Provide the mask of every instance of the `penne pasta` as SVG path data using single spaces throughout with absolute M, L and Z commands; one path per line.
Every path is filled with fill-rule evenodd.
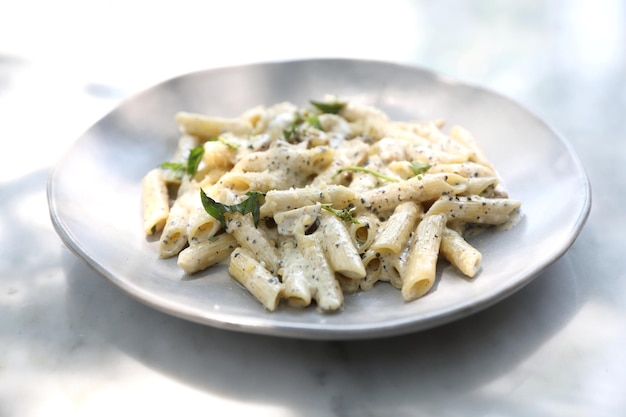
M 193 244 L 187 247 L 181 251 L 177 259 L 177 265 L 188 274 L 192 274 L 228 259 L 233 250 L 238 246 L 236 239 L 231 234 L 221 234 L 212 238 L 199 243 Z
M 281 266 L 279 273 L 282 278 L 283 286 L 282 295 L 290 305 L 297 307 L 305 307 L 311 304 L 312 298 L 312 293 L 309 280 L 302 265 L 306 264 L 306 260 L 298 249 L 297 244 L 294 240 L 290 239 L 282 242 L 280 246 Z
M 465 275 L 472 278 L 476 275 L 480 268 L 482 258 L 482 254 L 465 240 L 459 233 L 449 228 L 445 228 L 443 233 L 440 250 L 443 256 L 453 265 Z
M 376 234 L 374 241 L 371 246 L 371 249 L 382 254 L 398 254 L 406 245 L 410 235 L 423 213 L 422 207 L 412 202 L 405 202 L 398 205 L 395 209 L 393 213 L 381 228 L 380 232 Z
M 243 248 L 236 248 L 230 256 L 229 273 L 249 291 L 268 311 L 274 311 L 278 304 L 282 290 L 282 283 L 265 268 L 262 264 L 258 262 L 254 255 Z
M 323 213 L 319 218 L 320 222 L 319 229 L 322 235 L 321 237 L 322 247 L 331 268 L 336 272 L 350 279 L 359 279 L 365 277 L 366 272 L 358 252 L 352 241 L 351 237 L 343 222 L 333 215 Z
M 481 224 L 499 225 L 505 223 L 511 219 L 511 215 L 519 208 L 521 203 L 519 201 L 503 198 L 486 198 L 478 196 L 467 197 L 445 196 L 438 199 L 428 210 L 427 215 L 446 214 L 450 222 L 465 222 Z
M 156 168 L 147 173 L 142 180 L 143 220 L 144 232 L 148 235 L 153 235 L 162 231 L 164 227 L 170 212 L 169 201 L 169 196 L 166 183 L 163 177 L 163 170 Z
M 481 268 L 482 254 L 466 240 L 471 236 L 490 227 L 499 230 L 514 226 L 522 203 L 510 197 L 489 160 L 468 131 L 456 125 L 446 134 L 443 120 L 395 121 L 377 107 L 327 96 L 322 102 L 310 101 L 311 106 L 299 107 L 289 102 L 256 106 L 231 119 L 181 111 L 174 116 L 181 134 L 171 160 L 146 173 L 142 181 L 143 229 L 146 235 L 160 234 L 157 250 L 161 258 L 177 257 L 177 264 L 186 274 L 195 274 L 226 261 L 231 277 L 243 285 L 267 311 L 274 311 L 283 302 L 298 309 L 314 305 L 322 312 L 340 311 L 344 305 L 344 293 L 370 290 L 379 283 L 397 288 L 407 303 L 433 292 L 439 260 L 444 260 L 465 276 L 475 278 Z
M 416 231 L 415 239 L 410 250 L 408 260 L 404 274 L 401 292 L 403 297 L 407 302 L 423 296 L 431 289 L 435 281 L 436 267 L 441 241 L 445 225 L 446 218 L 442 213 L 425 217 L 419 224 Z
M 240 213 L 231 213 L 226 220 L 226 231 L 234 236 L 239 245 L 243 247 L 251 253 L 269 272 L 274 273 L 278 272 L 279 260 L 275 247 L 275 243 L 265 234 L 261 228 L 255 227 L 251 218 Z
M 340 286 L 325 256 L 321 243 L 316 235 L 297 234 L 296 237 L 298 248 L 303 258 L 307 260 L 307 265 L 304 269 L 304 273 L 309 282 L 313 292 L 313 296 L 319 309 L 326 312 L 338 310 L 343 304 L 343 294 Z

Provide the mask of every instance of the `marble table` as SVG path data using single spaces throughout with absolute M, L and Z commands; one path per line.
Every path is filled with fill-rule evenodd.
M 618 0 L 557 2 L 471 1 L 316 2 L 312 5 L 286 1 L 178 2 L 84 2 L 64 0 L 53 2 L 0 2 L 0 272 L 0 416 L 219 415 L 292 416 L 620 416 L 626 408 L 626 261 L 624 249 L 626 150 L 622 123 L 626 108 L 626 6 Z M 592 183 L 593 207 L 584 230 L 569 251 L 522 290 L 494 306 L 456 322 L 409 335 L 370 340 L 321 342 L 268 337 L 215 329 L 165 315 L 132 299 L 73 255 L 55 234 L 48 215 L 46 184 L 49 170 L 78 136 L 123 99 L 163 79 L 194 70 L 250 62 L 324 56 L 370 58 L 418 65 L 504 93 L 532 110 L 568 139 L 580 158 Z

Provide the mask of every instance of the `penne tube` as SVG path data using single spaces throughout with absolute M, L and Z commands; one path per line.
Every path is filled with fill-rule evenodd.
M 347 207 L 357 198 L 358 193 L 344 186 L 336 185 L 329 185 L 328 187 L 322 188 L 311 187 L 297 188 L 292 188 L 281 190 L 271 190 L 266 193 L 264 203 L 260 208 L 260 213 L 261 217 L 272 217 L 277 213 L 316 204 L 317 203 L 330 204 L 337 209 L 342 209 Z
M 408 261 L 404 274 L 401 292 L 405 301 L 411 301 L 423 296 L 431 289 L 435 281 L 436 273 L 436 266 L 442 237 L 446 220 L 445 215 L 441 214 L 427 216 L 418 224 L 414 241 L 409 254 Z
M 440 250 L 442 255 L 454 266 L 465 275 L 472 278 L 476 275 L 480 268 L 482 258 L 482 254 L 465 240 L 458 232 L 445 227 L 442 239 Z
M 188 274 L 192 274 L 205 269 L 211 266 L 228 259 L 233 250 L 238 246 L 237 242 L 233 236 L 224 233 L 199 243 L 192 244 L 181 251 L 177 260 L 177 265 Z
M 335 277 L 339 284 L 340 288 L 344 294 L 347 293 L 352 293 L 356 292 L 360 289 L 360 285 L 363 279 L 356 279 L 348 278 L 340 274 L 336 274 Z
M 377 215 L 381 215 L 392 212 L 398 204 L 407 201 L 411 201 L 419 203 L 435 200 L 442 195 L 454 195 L 462 192 L 466 189 L 467 179 L 455 174 L 427 174 L 425 175 L 417 176 L 405 181 L 396 182 L 371 190 L 362 193 L 357 203 L 357 207 L 361 207 Z
M 318 229 L 322 234 L 321 238 L 322 247 L 332 270 L 348 278 L 355 279 L 365 278 L 366 272 L 358 252 L 353 243 L 349 233 L 343 222 L 334 215 L 329 213 L 323 212 L 319 218 L 320 224 Z
M 362 256 L 362 261 L 364 266 L 366 270 L 366 277 L 361 281 L 360 288 L 365 291 L 372 289 L 374 285 L 380 279 L 383 270 L 382 265 L 380 258 L 380 254 L 372 250 L 367 250 Z
M 274 311 L 279 303 L 282 290 L 282 285 L 278 278 L 269 272 L 261 263 L 257 261 L 252 253 L 243 248 L 237 247 L 230 256 L 229 273 L 240 283 L 269 311 Z
M 359 215 L 355 218 L 356 222 L 349 225 L 349 231 L 352 241 L 360 254 L 361 254 L 368 250 L 373 242 L 378 233 L 380 226 L 380 222 L 377 217 L 370 213 L 366 213 Z
M 310 205 L 299 208 L 277 213 L 274 217 L 274 221 L 276 222 L 278 233 L 282 235 L 294 235 L 298 233 L 303 233 L 317 221 L 321 211 L 321 204 L 318 203 L 314 205 Z
M 193 187 L 183 184 L 181 189 L 182 193 L 174 203 L 171 208 L 168 218 L 161 235 L 158 248 L 158 253 L 161 258 L 167 258 L 175 256 L 188 244 L 187 226 L 189 216 L 192 192 Z
M 402 278 L 399 270 L 396 264 L 397 255 L 394 254 L 390 255 L 380 256 L 382 272 L 380 280 L 388 282 L 397 289 L 401 289 L 403 284 Z
M 467 197 L 445 196 L 437 200 L 428 210 L 427 215 L 446 214 L 450 222 L 465 222 L 494 225 L 500 225 L 505 223 L 510 220 L 512 215 L 520 206 L 520 201 L 503 198 L 485 198 L 477 196 Z
M 468 178 L 467 183 L 467 189 L 458 195 L 469 196 L 476 195 L 480 195 L 486 192 L 486 190 L 491 189 L 498 184 L 498 179 L 495 177 L 480 177 L 476 178 Z
M 310 283 L 312 290 L 312 295 L 321 311 L 328 312 L 338 310 L 343 304 L 343 294 L 340 286 L 334 275 L 329 264 L 325 257 L 321 243 L 318 239 L 316 234 L 307 235 L 299 233 L 296 237 L 298 249 L 304 258 L 308 261 L 307 265 L 304 269 L 305 274 Z
M 212 139 L 223 133 L 228 132 L 238 135 L 250 134 L 252 130 L 250 123 L 242 119 L 238 118 L 231 119 L 220 117 L 212 117 L 194 113 L 180 112 L 175 115 L 177 124 L 183 133 L 197 137 L 204 140 Z
M 292 239 L 281 241 L 280 250 L 280 255 L 282 260 L 279 272 L 283 282 L 282 297 L 287 300 L 287 303 L 295 307 L 305 307 L 311 304 L 312 297 L 310 285 L 304 270 L 303 265 L 307 265 L 307 261 L 298 250 L 296 242 Z
M 280 189 L 285 187 L 289 187 L 289 180 L 286 180 L 273 173 L 267 172 L 248 172 L 230 171 L 222 176 L 217 183 L 217 186 L 231 190 L 236 193 L 241 194 L 251 191 L 257 191 L 265 193 L 274 189 Z
M 277 273 L 279 266 L 279 258 L 275 247 L 275 243 L 259 228 L 255 226 L 250 215 L 244 215 L 238 212 L 225 214 L 226 224 L 226 231 L 234 236 L 239 245 L 251 253 L 269 272 L 273 274 Z
M 491 177 L 496 177 L 496 175 L 492 168 L 486 166 L 472 161 L 469 161 L 461 163 L 437 163 L 432 165 L 428 170 L 429 173 L 454 173 L 462 176 L 466 178 Z
M 411 202 L 405 202 L 398 205 L 388 220 L 384 223 L 371 246 L 371 249 L 382 254 L 398 254 L 406 245 L 410 235 L 423 214 L 423 209 L 415 203 Z
M 153 235 L 162 231 L 164 227 L 170 212 L 169 201 L 169 195 L 166 183 L 163 177 L 163 170 L 156 168 L 147 173 L 144 177 L 141 184 L 142 188 L 143 212 L 143 221 L 144 232 L 148 235 Z
M 192 205 L 189 210 L 188 229 L 187 236 L 189 244 L 194 244 L 206 241 L 212 237 L 222 229 L 222 227 L 219 221 L 207 213 L 202 205 L 201 198 L 198 197 L 192 200 Z M 208 196 L 217 201 L 225 201 L 224 190 L 217 187 L 210 187 L 205 190 L 205 192 Z

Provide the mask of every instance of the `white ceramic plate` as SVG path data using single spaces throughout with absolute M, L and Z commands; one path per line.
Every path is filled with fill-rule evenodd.
M 586 220 L 591 202 L 589 183 L 582 166 L 569 145 L 545 123 L 511 100 L 478 87 L 466 85 L 423 69 L 390 63 L 357 60 L 325 59 L 258 64 L 196 72 L 166 81 L 124 102 L 82 135 L 52 171 L 48 185 L 48 197 L 52 222 L 65 244 L 111 281 L 142 302 L 167 313 L 207 325 L 245 332 L 315 339 L 351 339 L 387 336 L 424 329 L 472 314 L 514 293 L 570 248 Z M 346 296 L 344 311 L 334 314 L 321 314 L 313 308 L 300 310 L 283 306 L 271 314 L 229 277 L 225 268 L 216 268 L 189 278 L 177 267 L 175 259 L 158 260 L 155 241 L 145 238 L 141 225 L 140 181 L 146 171 L 171 157 L 178 135 L 173 115 L 180 110 L 232 117 L 257 104 L 271 104 L 287 100 L 303 106 L 327 92 L 382 108 L 395 120 L 442 118 L 470 129 L 498 170 L 512 197 L 522 201 L 523 220 L 512 230 L 484 234 L 471 242 L 484 254 L 482 272 L 472 281 L 464 279 L 450 267 L 440 264 L 437 284 L 430 295 L 410 303 L 403 302 L 399 291 L 380 283 L 372 291 Z

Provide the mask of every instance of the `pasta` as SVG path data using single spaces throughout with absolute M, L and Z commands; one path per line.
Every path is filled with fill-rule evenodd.
M 299 309 L 314 305 L 324 313 L 343 309 L 344 293 L 370 290 L 380 282 L 396 287 L 405 303 L 434 292 L 439 260 L 444 259 L 461 275 L 472 279 L 480 274 L 482 253 L 468 241 L 467 232 L 479 229 L 513 227 L 522 203 L 509 197 L 495 170 L 468 130 L 456 125 L 446 134 L 443 120 L 395 121 L 380 109 L 327 96 L 324 100 L 300 107 L 288 102 L 251 108 L 237 117 L 227 118 L 184 112 L 174 115 L 182 135 L 171 160 L 147 172 L 142 182 L 143 230 L 148 235 L 160 235 L 157 254 L 162 258 L 177 257 L 178 266 L 189 275 L 226 261 L 230 275 L 247 289 L 267 311 L 274 311 L 283 302 Z

